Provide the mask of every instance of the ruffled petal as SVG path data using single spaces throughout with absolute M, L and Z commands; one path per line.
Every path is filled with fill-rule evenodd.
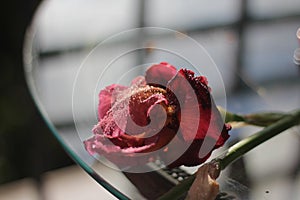
M 210 156 L 212 151 L 223 145 L 229 137 L 228 131 L 232 128 L 228 125 L 224 124 L 223 120 L 210 94 L 210 89 L 207 84 L 207 79 L 204 77 L 195 77 L 193 72 L 182 68 L 173 79 L 168 83 L 167 90 L 170 90 L 176 96 L 177 100 L 172 102 L 180 104 L 180 110 L 178 118 L 180 119 L 180 131 L 185 142 L 191 142 L 191 144 L 184 154 L 171 164 L 170 167 L 176 167 L 181 165 L 192 166 L 198 165 L 206 161 Z
M 123 134 L 134 135 L 139 134 L 144 132 L 148 133 L 153 129 L 159 130 L 162 129 L 167 118 L 167 115 L 164 106 L 167 105 L 167 100 L 163 94 L 167 92 L 163 89 L 150 86 L 136 87 L 136 85 L 132 85 L 130 88 L 121 90 L 117 92 L 117 96 L 111 95 L 111 91 L 115 90 L 115 87 L 107 88 L 107 90 L 101 90 L 101 97 L 107 97 L 103 103 L 105 103 L 100 111 L 106 111 L 105 115 L 100 119 L 99 123 L 95 126 L 93 130 L 94 134 L 105 134 L 107 137 L 114 138 L 118 137 Z M 114 102 L 111 104 L 107 105 L 109 100 Z
M 124 167 L 138 165 L 143 165 L 156 159 L 159 153 L 155 150 L 159 150 L 168 144 L 171 139 L 176 135 L 176 132 L 172 129 L 165 127 L 157 134 L 151 137 L 144 138 L 140 135 L 134 136 L 124 134 L 117 138 L 109 138 L 104 135 L 95 135 L 91 138 L 85 141 L 84 142 L 85 147 L 89 154 L 93 155 L 97 154 L 103 156 L 120 167 Z M 148 153 L 144 155 L 143 153 Z
M 138 76 L 132 80 L 131 83 L 131 87 L 143 87 L 147 85 L 146 81 L 144 76 Z
M 177 72 L 176 68 L 166 62 L 160 62 L 162 63 L 153 65 L 147 69 L 145 77 L 146 78 L 146 82 L 150 85 L 152 85 L 166 87 L 168 81 L 172 79 L 173 77 Z
M 175 95 L 180 105 L 181 110 L 179 113 L 180 125 L 180 129 L 182 133 L 183 138 L 187 141 L 203 139 L 208 136 L 218 141 L 222 132 L 222 137 L 226 138 L 230 137 L 224 128 L 224 124 L 221 116 L 215 105 L 214 101 L 211 97 L 209 87 L 207 86 L 207 82 L 206 78 L 202 77 L 194 77 L 194 74 L 191 70 L 181 69 L 177 74 L 168 84 L 167 89 L 172 91 Z
M 99 121 L 98 123 L 93 129 L 94 134 L 102 134 L 109 138 L 115 138 L 125 133 L 126 128 L 127 124 L 127 119 L 129 115 L 128 108 L 128 104 L 129 100 L 128 96 L 128 92 L 131 89 L 127 89 L 124 87 L 119 90 L 116 90 L 115 95 L 114 93 L 115 87 L 111 87 L 113 88 L 107 92 L 107 90 L 102 90 L 101 93 L 107 94 L 106 99 L 104 99 L 104 103 L 108 103 L 109 100 L 113 102 L 107 106 L 103 105 L 103 106 L 106 110 L 109 106 L 110 107 Z M 103 110 L 100 111 L 104 111 L 104 108 Z M 100 104 L 101 106 L 101 101 Z
M 142 152 L 150 148 L 155 144 L 153 143 L 136 147 L 127 147 L 121 148 L 122 145 L 119 146 L 112 141 L 106 137 L 99 135 L 95 135 L 95 136 L 85 141 L 84 142 L 85 147 L 89 154 L 92 155 L 99 155 L 103 156 L 107 159 L 115 164 L 116 164 L 121 168 L 136 165 L 143 165 L 150 161 L 152 158 L 148 156 L 139 156 L 138 152 Z
M 103 118 L 106 114 L 109 109 L 111 109 L 112 105 L 114 104 L 119 93 L 123 91 L 128 88 L 128 87 L 116 84 L 111 84 L 113 85 L 108 86 L 104 89 L 100 91 L 99 96 L 98 112 L 98 116 L 99 120 Z
M 144 97 L 149 95 L 144 92 L 148 92 L 146 91 L 145 91 L 132 96 L 130 101 L 129 104 L 129 110 L 131 118 L 138 126 L 145 126 L 149 124 L 150 122 L 150 117 L 151 111 L 156 117 L 160 118 L 161 115 L 165 115 L 166 111 L 163 109 L 153 109 L 159 105 L 167 105 L 168 103 L 166 98 L 163 94 L 159 93 L 148 94 L 151 96 L 147 97 Z

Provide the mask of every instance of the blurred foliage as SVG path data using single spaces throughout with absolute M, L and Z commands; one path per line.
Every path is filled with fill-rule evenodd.
M 2 3 L 0 15 L 0 24 L 1 28 L 0 35 L 0 87 L 1 91 L 0 102 L 0 183 L 2 183 L 29 176 L 39 179 L 40 174 L 46 171 L 73 163 L 65 153 L 54 138 L 39 114 L 30 95 L 25 81 L 22 62 L 23 40 L 26 29 L 30 22 L 35 10 L 40 2 L 36 0 L 31 0 L 21 1 L 13 0 Z

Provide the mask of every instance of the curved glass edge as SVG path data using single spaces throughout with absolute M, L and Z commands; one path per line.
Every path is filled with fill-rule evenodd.
M 35 30 L 34 26 L 31 23 L 28 27 L 25 34 L 23 48 L 23 55 L 24 73 L 27 85 L 28 89 L 29 87 L 30 94 L 37 108 L 43 119 L 54 136 L 58 140 L 60 144 L 68 155 L 85 171 L 97 182 L 103 187 L 107 190 L 113 195 L 119 199 L 128 200 L 129 198 L 110 184 L 96 173 L 87 163 L 78 156 L 76 154 L 68 145 L 64 143 L 63 139 L 58 133 L 53 123 L 50 121 L 46 111 L 39 98 L 37 92 L 37 88 L 35 87 L 35 83 L 32 72 L 33 72 L 35 58 L 33 57 L 34 53 L 34 49 L 33 46 L 34 42 Z

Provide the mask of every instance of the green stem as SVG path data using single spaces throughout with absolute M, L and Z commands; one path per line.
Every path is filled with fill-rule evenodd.
M 227 166 L 240 157 L 257 146 L 284 131 L 300 123 L 300 110 L 297 110 L 297 111 L 287 114 L 281 119 L 258 132 L 242 140 L 231 147 L 229 148 L 227 152 L 223 158 L 216 158 L 220 163 L 221 169 L 225 169 Z
M 285 113 L 278 113 L 270 112 L 268 113 L 256 113 L 248 115 L 246 115 L 242 116 L 244 120 L 245 123 L 248 124 L 252 125 L 265 127 L 270 125 L 284 118 L 287 114 Z
M 242 122 L 249 125 L 252 125 L 265 127 L 270 125 L 278 121 L 283 118 L 289 114 L 282 112 L 268 112 L 256 113 L 245 115 L 233 113 L 227 111 L 221 107 L 218 107 L 218 109 L 222 115 L 223 116 L 225 117 L 225 121 L 226 123 L 233 122 Z
M 243 116 L 241 115 L 229 112 L 223 108 L 222 107 L 218 107 L 218 109 L 221 114 L 225 119 L 225 121 L 226 123 L 231 122 L 245 122 L 245 120 Z
M 227 166 L 254 148 L 259 145 L 282 132 L 300 123 L 300 109 L 291 113 L 274 115 L 278 117 L 273 123 L 260 131 L 242 140 L 229 148 L 227 152 L 221 156 L 211 161 L 211 162 L 215 162 L 219 163 L 221 170 L 225 169 Z M 189 189 L 193 182 L 195 178 L 195 174 L 190 177 L 181 183 L 174 187 L 169 191 L 161 197 L 159 198 L 160 200 L 177 199 L 185 193 Z M 264 114 L 258 114 L 262 116 Z M 278 114 L 276 113 L 272 113 L 272 114 Z

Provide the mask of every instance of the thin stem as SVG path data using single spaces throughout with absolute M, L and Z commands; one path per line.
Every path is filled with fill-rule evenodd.
M 245 123 L 251 125 L 260 126 L 265 127 L 270 125 L 280 120 L 286 116 L 288 114 L 284 113 L 279 113 L 270 112 L 266 113 L 256 113 L 248 115 L 244 115 L 242 116 L 244 120 Z
M 233 113 L 227 111 L 221 107 L 218 107 L 218 109 L 223 116 L 225 117 L 225 121 L 226 123 L 235 122 L 241 122 L 245 124 L 258 126 L 265 127 L 270 125 L 278 121 L 283 118 L 289 114 L 282 112 L 269 112 L 255 113 L 246 115 Z
M 221 114 L 225 119 L 225 121 L 226 123 L 231 122 L 245 122 L 245 120 L 243 116 L 241 115 L 229 112 L 223 108 L 219 106 L 218 105 L 218 109 Z
M 231 147 L 229 148 L 227 152 L 223 158 L 216 158 L 220 163 L 221 169 L 225 169 L 227 166 L 240 157 L 257 146 L 291 127 L 300 123 L 300 110 L 285 115 L 282 119 L 254 134 L 242 140 Z

